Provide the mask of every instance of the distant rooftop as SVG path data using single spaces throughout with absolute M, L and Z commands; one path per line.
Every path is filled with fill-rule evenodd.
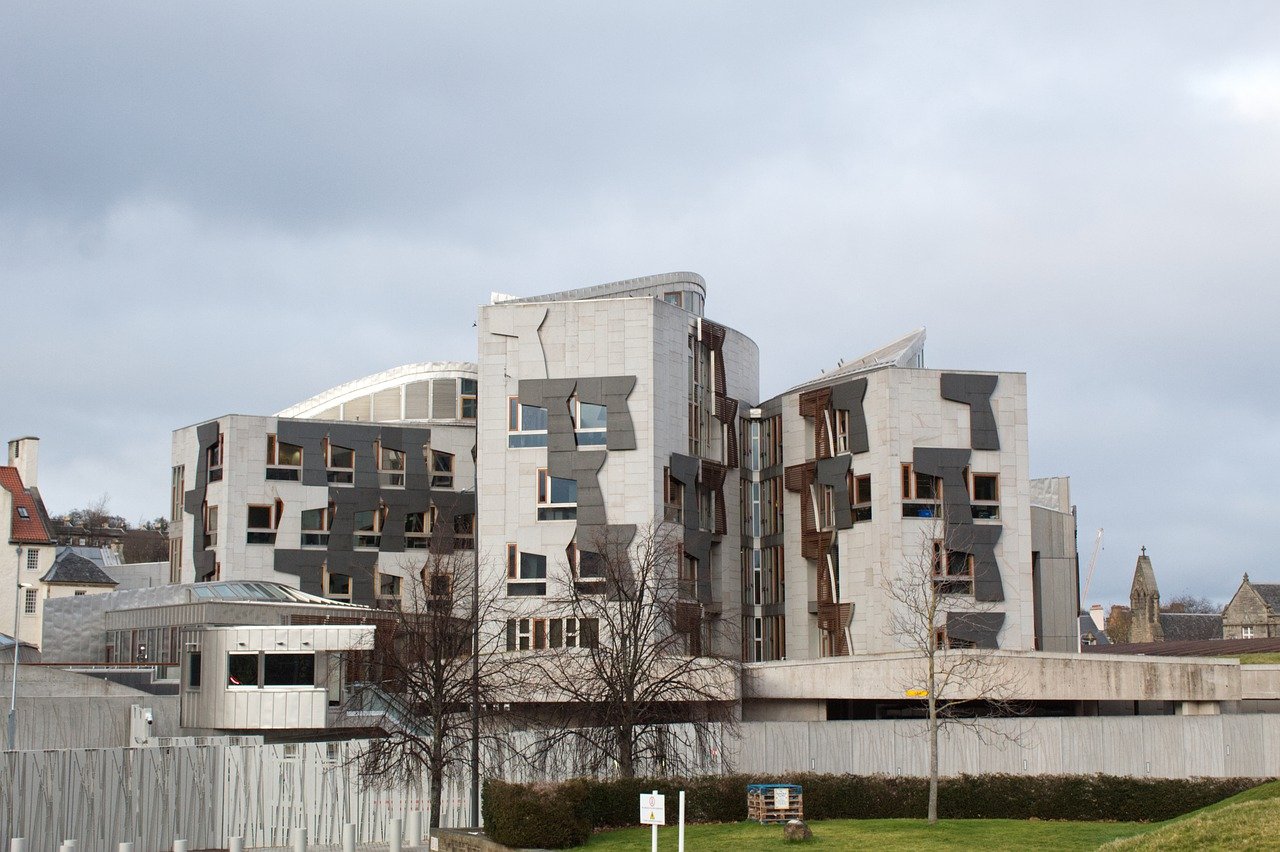
M 220 581 L 216 582 L 189 584 L 188 587 L 195 599 L 212 600 L 277 602 L 315 604 L 360 609 L 368 609 L 363 606 L 316 596 L 282 584 L 262 581 Z
M 637 297 L 653 296 L 661 298 L 665 291 L 682 291 L 693 290 L 705 301 L 706 285 L 704 278 L 695 273 L 682 271 L 658 274 L 536 296 L 520 297 L 497 293 L 491 294 L 491 304 L 533 302 L 565 301 L 632 296 Z
M 791 388 L 783 393 L 791 393 L 828 384 L 834 380 L 886 367 L 923 368 L 923 350 L 926 337 L 926 329 L 922 327 L 851 361 L 842 361 L 833 369 L 825 371 L 819 376 Z

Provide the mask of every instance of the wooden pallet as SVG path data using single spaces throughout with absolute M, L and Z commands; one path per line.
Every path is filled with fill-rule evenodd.
M 792 793 L 787 808 L 781 809 L 774 807 L 772 793 L 754 792 L 748 792 L 748 819 L 764 824 L 784 823 L 792 819 L 803 819 L 803 794 Z

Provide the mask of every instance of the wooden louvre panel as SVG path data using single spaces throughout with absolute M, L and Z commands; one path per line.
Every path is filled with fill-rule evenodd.
M 827 419 L 831 401 L 831 388 L 820 388 L 800 394 L 798 408 L 800 414 L 805 417 L 813 419 L 815 439 L 815 458 L 825 458 L 830 457 L 830 438 Z

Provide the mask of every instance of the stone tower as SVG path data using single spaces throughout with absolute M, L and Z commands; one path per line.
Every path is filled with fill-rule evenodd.
M 1130 595 L 1132 619 L 1128 641 L 1134 643 L 1163 641 L 1163 632 L 1160 621 L 1160 597 L 1152 564 L 1144 546 L 1136 564 Z

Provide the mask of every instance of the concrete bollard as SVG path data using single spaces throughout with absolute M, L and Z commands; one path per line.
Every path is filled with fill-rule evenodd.
M 389 852 L 401 852 L 402 838 L 402 824 L 400 818 L 391 818 L 389 822 L 388 835 L 388 848 Z
M 291 830 L 291 837 L 293 848 L 293 852 L 306 852 L 307 846 L 307 830 L 304 828 L 295 828 Z
M 175 839 L 173 846 L 173 852 L 188 852 L 188 842 L 183 839 Z
M 405 833 L 407 842 L 412 846 L 419 846 L 422 836 L 422 820 L 420 811 L 410 811 L 407 817 Z
M 233 837 L 229 839 L 229 848 L 228 852 L 244 852 L 244 841 L 242 837 Z
M 10 841 L 10 852 L 26 852 L 26 843 L 25 838 L 19 838 L 12 838 Z
M 356 830 L 356 825 L 353 823 L 344 823 L 342 829 L 342 852 L 355 852 Z

